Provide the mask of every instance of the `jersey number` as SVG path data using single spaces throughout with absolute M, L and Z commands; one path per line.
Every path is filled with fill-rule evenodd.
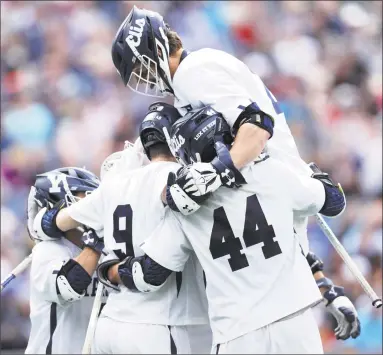
M 115 253 L 120 260 L 124 259 L 128 256 L 134 256 L 134 251 L 132 241 L 132 228 L 133 212 L 131 207 L 128 203 L 127 205 L 118 205 L 113 214 L 113 236 L 117 244 L 118 243 L 125 243 L 125 253 L 120 249 L 114 250 Z
M 243 247 L 239 238 L 235 236 L 229 222 L 223 207 L 214 210 L 214 221 L 209 248 L 213 259 L 217 259 L 226 255 L 230 255 L 229 264 L 233 272 L 249 266 L 246 255 L 241 253 Z M 247 198 L 245 221 L 243 237 L 246 248 L 263 242 L 262 251 L 266 260 L 282 253 L 281 249 L 277 241 L 274 241 L 275 233 L 272 225 L 268 225 L 267 221 L 259 203 L 257 196 L 255 194 Z

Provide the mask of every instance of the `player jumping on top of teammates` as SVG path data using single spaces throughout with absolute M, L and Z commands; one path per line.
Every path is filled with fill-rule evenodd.
M 165 123 L 170 131 L 171 123 L 181 117 L 173 106 L 165 104 L 151 104 L 148 115 L 142 123 L 140 137 L 144 148 L 151 162 L 144 167 L 131 170 L 119 168 L 104 178 L 96 191 L 77 203 L 65 209 L 39 212 L 34 223 L 40 234 L 54 237 L 81 224 L 96 230 L 104 229 L 105 251 L 110 255 L 116 255 L 115 260 L 106 261 L 107 265 L 116 264 L 130 256 L 139 256 L 145 254 L 139 247 L 158 226 L 165 215 L 165 206 L 161 200 L 161 196 L 167 181 L 169 172 L 175 172 L 180 168 L 169 150 L 162 128 Z M 166 273 L 165 278 L 172 274 L 165 286 L 155 293 L 146 293 L 132 292 L 126 287 L 121 287 L 119 292 L 111 292 L 96 325 L 94 352 L 104 354 L 139 353 L 144 354 L 205 353 L 211 350 L 211 332 L 208 325 L 207 302 L 202 269 L 195 255 L 189 261 L 183 273 L 173 274 L 172 271 L 160 269 Z M 146 275 L 149 280 L 158 278 L 158 264 L 147 264 Z M 159 287 L 142 282 L 138 286 L 139 291 L 151 291 Z M 120 268 L 120 274 L 124 279 L 125 269 Z M 202 337 L 192 337 L 196 333 L 200 333 Z M 111 282 L 106 285 L 117 289 Z M 101 273 L 100 281 L 105 278 Z
M 306 216 L 320 212 L 325 215 L 337 215 L 342 211 L 345 201 L 343 193 L 324 172 L 318 172 L 309 177 L 296 174 L 281 162 L 265 155 L 240 171 L 249 183 L 236 190 L 220 189 L 192 215 L 184 216 L 168 209 L 163 222 L 141 246 L 147 255 L 135 258 L 130 256 L 116 267 L 112 266 L 106 273 L 112 282 L 120 282 L 134 290 L 140 289 L 146 284 L 146 291 L 155 291 L 165 280 L 170 270 L 177 272 L 182 270 L 189 257 L 190 252 L 194 250 L 206 274 L 210 323 L 213 333 L 213 353 L 279 353 L 314 354 L 323 353 L 319 331 L 310 308 L 322 300 L 293 229 L 293 211 Z M 229 148 L 232 140 L 230 128 L 220 115 L 209 106 L 178 120 L 173 126 L 171 136 L 172 141 L 181 134 L 186 140 L 172 150 L 187 165 L 199 155 L 202 161 L 208 161 L 219 155 L 223 148 Z M 161 266 L 165 269 L 150 280 L 146 276 L 146 270 L 151 263 Z M 352 305 L 345 313 L 354 319 L 349 325 L 355 335 L 360 329 Z M 110 267 L 104 263 L 98 268 L 102 269 Z M 330 299 L 343 297 L 335 294 Z M 340 288 L 334 286 L 329 293 Z M 157 287 L 150 286 L 154 281 Z
M 83 236 L 81 232 L 74 230 L 64 234 L 62 238 L 53 239 L 36 234 L 32 227 L 38 208 L 50 205 L 58 204 L 62 207 L 69 206 L 97 188 L 99 184 L 99 179 L 89 171 L 79 168 L 66 167 L 54 170 L 38 175 L 34 186 L 32 186 L 29 198 L 37 202 L 28 201 L 28 230 L 31 238 L 37 242 L 33 250 L 30 274 L 31 283 L 30 300 L 31 331 L 26 352 L 28 354 L 48 354 L 81 353 L 97 287 L 97 280 L 95 272 L 103 247 L 103 241 L 92 231 L 85 232 Z
M 192 213 L 198 209 L 200 201 L 221 186 L 232 188 L 247 184 L 239 170 L 254 161 L 262 151 L 281 161 L 294 171 L 305 176 L 310 176 L 313 172 L 301 158 L 283 112 L 272 94 L 257 75 L 251 72 L 245 64 L 233 56 L 222 51 L 207 48 L 194 51 L 190 53 L 183 48 L 182 42 L 177 33 L 169 28 L 159 13 L 134 7 L 118 30 L 112 46 L 112 60 L 125 85 L 136 91 L 147 95 L 158 96 L 173 95 L 175 99 L 175 106 L 183 116 L 188 111 L 211 105 L 216 111 L 221 113 L 228 124 L 234 137 L 234 143 L 229 151 L 224 148 L 221 154 L 210 161 L 201 162 L 197 154 L 193 163 L 186 168 L 186 178 L 178 179 L 168 189 L 168 205 L 173 209 L 185 214 Z M 299 237 L 301 246 L 314 271 L 321 271 L 321 261 L 310 252 L 307 236 L 307 217 L 294 213 L 294 229 Z M 323 293 L 332 288 L 327 279 L 320 276 L 317 282 Z M 346 339 L 351 335 L 337 332 L 337 338 Z M 177 144 L 182 144 L 184 137 L 175 137 Z M 349 308 L 349 301 L 343 305 Z

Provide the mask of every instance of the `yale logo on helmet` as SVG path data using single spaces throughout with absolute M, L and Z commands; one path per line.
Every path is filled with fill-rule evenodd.
M 145 19 L 143 18 L 141 19 L 137 19 L 135 22 L 135 28 L 134 26 L 130 26 L 129 30 L 129 34 L 126 39 L 126 41 L 130 47 L 132 45 L 136 47 L 140 46 L 143 29 L 145 25 Z
M 171 143 L 176 153 L 179 149 L 180 149 L 185 142 L 184 136 L 183 138 L 182 135 L 178 135 L 178 137 L 176 136 L 171 139 Z
M 60 183 L 66 181 L 66 175 L 64 174 L 56 175 L 51 174 L 47 175 L 47 177 L 50 181 L 52 185 L 49 189 L 49 193 L 59 193 L 61 192 L 61 188 L 59 186 Z

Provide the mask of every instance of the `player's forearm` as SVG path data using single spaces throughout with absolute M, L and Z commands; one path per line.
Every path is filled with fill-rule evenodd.
M 56 218 L 56 225 L 61 231 L 65 232 L 72 229 L 79 227 L 81 224 L 75 220 L 70 216 L 68 212 L 68 208 L 63 208 L 65 209 L 60 210 Z
M 131 256 L 126 258 L 121 262 L 117 260 L 109 260 L 101 263 L 98 269 L 98 273 L 99 281 L 105 285 L 114 288 L 118 285 L 122 285 L 133 291 L 148 292 L 154 292 L 160 289 L 165 283 L 170 275 L 173 271 L 166 268 L 157 263 L 145 254 L 144 256 L 136 257 Z
M 321 271 L 317 271 L 317 272 L 313 274 L 315 281 L 317 281 L 323 278 L 325 278 L 325 276 L 323 272 Z M 328 287 L 319 287 L 319 289 L 322 295 L 323 297 L 323 295 L 328 289 Z
M 75 258 L 73 259 L 78 262 L 91 277 L 95 271 L 97 267 L 100 256 L 100 254 L 95 251 L 91 248 L 85 247 L 81 253 Z
M 249 123 L 244 123 L 239 129 L 234 141 L 234 143 L 230 151 L 231 158 L 236 168 L 239 169 L 243 168 L 244 166 L 257 158 L 264 148 L 270 135 L 267 131 L 253 124 Z
M 108 280 L 112 283 L 117 285 L 122 284 L 118 271 L 118 267 L 120 263 L 112 266 L 108 269 Z

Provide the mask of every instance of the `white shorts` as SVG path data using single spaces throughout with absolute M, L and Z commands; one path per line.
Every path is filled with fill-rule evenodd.
M 288 317 L 283 320 L 275 322 L 269 325 L 241 336 L 226 343 L 220 344 L 212 349 L 211 354 L 323 354 L 323 349 L 319 330 L 311 308 L 293 317 Z
M 117 321 L 108 317 L 99 317 L 94 338 L 92 353 L 99 354 L 207 354 L 211 351 L 212 337 L 209 325 L 169 326 L 156 324 L 150 324 L 130 323 Z
M 191 354 L 209 354 L 211 350 L 212 346 L 212 334 L 211 330 L 210 325 L 190 325 L 186 327 L 189 337 L 191 348 Z

